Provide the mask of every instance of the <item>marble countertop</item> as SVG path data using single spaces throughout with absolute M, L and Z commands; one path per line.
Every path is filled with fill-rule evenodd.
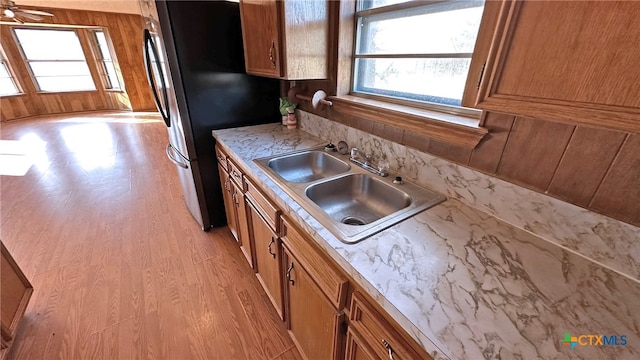
M 640 283 L 531 233 L 508 224 L 452 198 L 436 206 L 356 244 L 343 244 L 273 182 L 252 160 L 258 158 L 314 147 L 328 142 L 298 129 L 290 130 L 275 123 L 248 127 L 213 131 L 213 135 L 230 156 L 278 205 L 289 218 L 295 221 L 364 289 L 417 341 L 436 359 L 510 359 L 514 358 L 533 359 L 596 358 L 637 359 L 640 351 Z M 568 332 L 571 336 L 588 335 L 618 336 L 618 343 L 625 335 L 626 345 L 577 345 L 572 349 L 561 341 Z

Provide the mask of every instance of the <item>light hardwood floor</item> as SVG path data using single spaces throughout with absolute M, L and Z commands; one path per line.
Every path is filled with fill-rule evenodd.
M 33 164 L 25 176 L 1 176 L 0 211 L 1 218 L 0 237 L 34 287 L 34 293 L 7 359 L 300 359 L 299 355 L 285 329 L 226 227 L 206 233 L 201 230 L 184 205 L 176 171 L 163 153 L 168 139 L 165 126 L 155 114 L 104 113 L 71 115 L 1 123 L 0 139 L 18 140 L 27 145 Z

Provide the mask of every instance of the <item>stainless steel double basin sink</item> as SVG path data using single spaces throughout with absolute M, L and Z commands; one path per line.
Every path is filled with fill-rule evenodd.
M 317 148 L 257 159 L 253 160 L 270 178 L 340 240 L 346 243 L 358 242 L 447 199 L 442 195 L 407 182 L 397 184 L 393 182 L 394 176 L 383 177 L 372 174 L 363 169 L 348 162 L 348 156 L 325 152 L 322 148 Z

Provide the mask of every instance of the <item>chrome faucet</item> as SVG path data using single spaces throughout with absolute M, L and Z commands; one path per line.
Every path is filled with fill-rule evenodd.
M 372 154 L 366 153 L 363 160 L 361 160 L 361 157 L 357 148 L 352 148 L 351 153 L 349 160 L 351 162 L 368 171 L 380 176 L 384 177 L 388 176 L 389 165 L 388 162 L 380 161 L 376 167 L 374 167 Z

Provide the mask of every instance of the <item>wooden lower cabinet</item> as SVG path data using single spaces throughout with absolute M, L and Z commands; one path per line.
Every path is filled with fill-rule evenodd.
M 346 341 L 345 360 L 376 360 L 381 359 L 377 356 L 376 356 L 366 343 L 355 331 L 351 326 L 347 332 Z
M 342 336 L 341 332 L 344 314 L 340 311 L 336 310 L 307 272 L 285 247 L 285 263 L 286 267 L 285 278 L 286 283 L 285 288 L 286 307 L 288 316 L 288 326 L 290 334 L 303 357 L 307 359 L 340 359 L 342 352 Z
M 234 189 L 234 195 L 233 197 L 235 209 L 237 226 L 237 238 L 240 248 L 251 267 L 254 268 L 253 259 L 253 255 L 252 245 L 249 233 L 249 228 L 247 214 L 247 203 L 245 195 L 241 189 L 236 184 L 232 182 Z
M 255 251 L 254 265 L 256 270 L 256 274 L 281 319 L 284 319 L 284 313 L 282 287 L 281 256 L 282 257 L 279 235 L 275 234 L 258 210 L 255 205 L 248 201 L 247 204 L 247 210 L 248 220 Z
M 252 256 L 252 249 L 249 232 L 247 217 L 246 199 L 242 187 L 238 185 L 229 172 L 219 163 L 218 166 L 220 178 L 222 184 L 223 198 L 228 227 L 234 237 L 238 243 L 245 257 L 251 266 L 254 266 Z
M 17 326 L 22 318 L 33 290 L 31 285 L 24 275 L 3 244 L 0 242 L 1 251 L 0 266 L 0 297 L 1 339 L 0 358 L 4 359 L 9 350 L 13 340 Z
M 235 213 L 234 198 L 234 189 L 232 181 L 230 176 L 228 172 L 219 164 L 218 166 L 222 188 L 223 194 L 223 198 L 227 220 L 227 224 L 232 234 L 236 240 L 238 239 L 237 216 Z
M 432 360 L 431 356 L 413 341 L 409 341 L 393 323 L 386 314 L 378 310 L 361 292 L 354 292 L 352 297 L 349 320 L 349 330 L 346 359 L 398 359 Z

